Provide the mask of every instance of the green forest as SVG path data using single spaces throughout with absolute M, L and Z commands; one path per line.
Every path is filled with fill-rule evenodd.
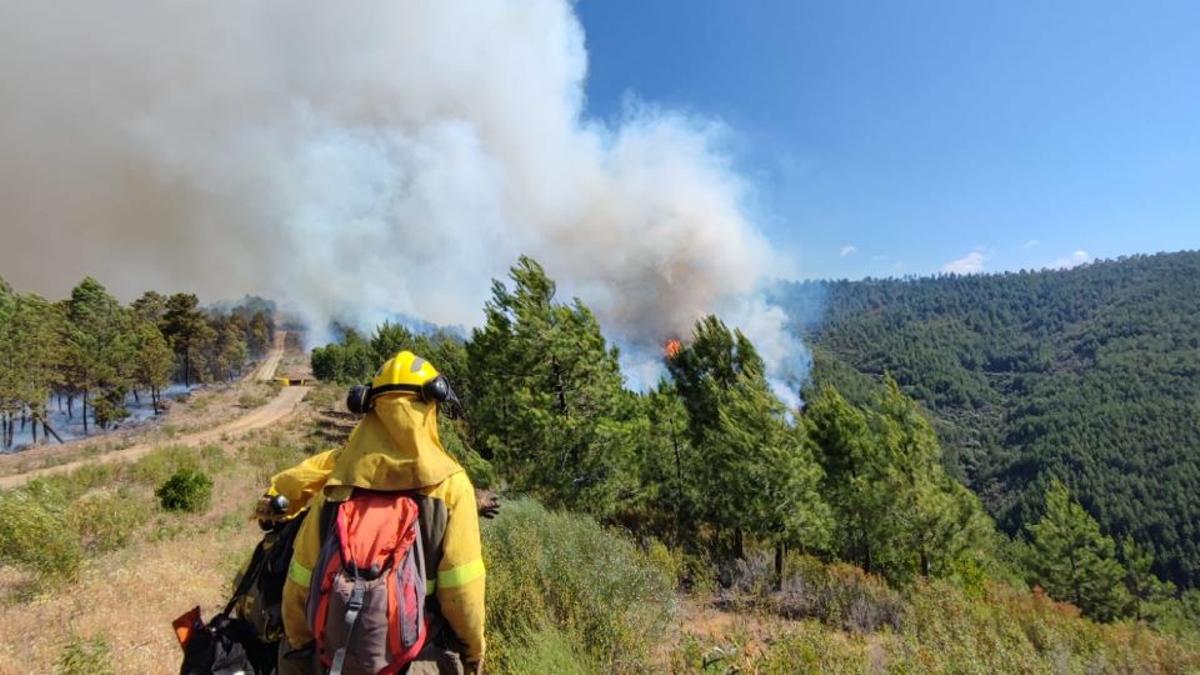
M 700 319 L 675 355 L 664 358 L 666 376 L 647 392 L 626 389 L 615 347 L 606 341 L 595 316 L 581 300 L 557 298 L 555 284 L 535 261 L 522 257 L 506 282 L 496 281 L 484 310 L 485 322 L 465 339 L 447 333 L 419 334 L 389 322 L 367 335 L 347 330 L 340 341 L 313 350 L 311 363 L 317 376 L 345 384 L 365 381 L 395 350 L 409 348 L 428 358 L 449 376 L 464 403 L 464 418 L 444 421 L 443 440 L 478 484 L 501 488 L 508 496 L 527 495 L 553 509 L 585 513 L 644 542 L 661 542 L 677 561 L 675 568 L 683 587 L 738 587 L 755 559 L 771 559 L 773 584 L 782 584 L 796 555 L 832 563 L 848 563 L 901 589 L 939 579 L 965 589 L 1038 587 L 1100 621 L 1136 618 L 1173 630 L 1195 631 L 1200 615 L 1200 594 L 1156 577 L 1157 551 L 1106 527 L 1080 499 L 1072 476 L 1028 486 L 1031 517 L 1010 536 L 996 527 L 980 499 L 963 484 L 921 402 L 905 391 L 912 383 L 905 370 L 882 368 L 878 379 L 823 364 L 801 411 L 790 411 L 770 390 L 762 358 L 746 337 L 713 315 Z
M 162 391 L 174 381 L 187 385 L 230 380 L 240 375 L 249 362 L 269 349 L 274 335 L 273 305 L 253 297 L 225 310 L 201 309 L 197 295 L 182 293 L 167 296 L 150 290 L 125 307 L 97 281 L 89 276 L 72 289 L 69 298 L 53 303 L 33 293 L 17 293 L 0 278 L 0 450 L 12 448 L 15 428 L 32 425 L 32 440 L 48 441 L 54 431 L 47 421 L 50 403 L 61 405 L 69 418 L 81 417 L 86 434 L 90 423 L 104 430 L 127 417 L 126 397 L 148 395 L 157 413 Z
M 1005 533 L 1019 535 L 1045 512 L 1044 495 L 1060 481 L 1114 540 L 1129 538 L 1154 556 L 1153 572 L 1185 588 L 1200 584 L 1200 251 L 1121 258 L 1063 271 L 1027 271 L 1003 274 L 785 284 L 775 299 L 789 309 L 814 350 L 817 382 L 833 382 L 846 393 L 869 391 L 870 383 L 888 376 L 929 411 L 944 448 L 946 468 L 968 484 Z

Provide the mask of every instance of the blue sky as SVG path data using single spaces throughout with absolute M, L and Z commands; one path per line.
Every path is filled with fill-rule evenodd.
M 933 273 L 943 269 L 994 271 L 1056 265 L 1136 253 L 1200 248 L 1200 2 L 863 2 L 858 0 L 820 3 L 683 0 L 581 0 L 578 7 L 589 51 L 588 116 L 616 119 L 627 95 L 723 120 L 731 130 L 728 145 L 739 168 L 755 185 L 750 209 L 769 237 L 794 256 L 804 277 L 851 277 Z

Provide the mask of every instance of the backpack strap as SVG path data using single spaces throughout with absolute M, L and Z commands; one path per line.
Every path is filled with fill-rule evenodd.
M 260 541 L 256 547 L 246 570 L 232 596 L 223 610 L 222 615 L 229 616 L 238 600 L 248 592 L 253 584 L 258 578 L 266 558 L 264 541 Z
M 341 675 L 345 660 L 347 649 L 350 644 L 356 622 L 364 604 L 365 592 L 365 586 L 362 578 L 358 576 L 357 570 L 350 566 L 355 576 L 354 584 L 347 605 L 347 610 L 343 618 L 345 629 L 344 644 L 336 651 L 331 664 L 329 675 Z
M 344 502 L 332 502 L 326 501 L 323 505 L 322 509 L 319 515 L 319 527 L 318 531 L 321 544 L 323 545 L 328 536 L 330 531 L 333 526 L 339 507 Z

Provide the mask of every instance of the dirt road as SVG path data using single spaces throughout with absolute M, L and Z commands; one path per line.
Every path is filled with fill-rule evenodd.
M 135 460 L 164 445 L 200 446 L 220 442 L 223 438 L 240 435 L 269 425 L 290 415 L 310 387 L 283 387 L 277 396 L 266 404 L 230 421 L 213 428 L 180 436 L 168 442 L 141 444 L 93 457 L 13 475 L 0 477 L 0 489 L 8 489 L 22 485 L 33 478 L 71 471 L 85 464 L 97 462 L 106 463 Z M 255 374 L 257 380 L 271 380 L 283 354 L 285 331 L 278 331 L 271 351 Z
M 275 375 L 276 371 L 284 353 L 285 340 L 287 335 L 286 331 L 277 331 L 275 335 L 272 348 L 259 367 L 252 372 L 250 377 L 257 381 L 270 381 Z

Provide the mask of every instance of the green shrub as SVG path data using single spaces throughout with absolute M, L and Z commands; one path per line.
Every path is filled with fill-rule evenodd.
M 113 492 L 105 492 L 87 495 L 77 500 L 68 510 L 68 520 L 77 533 L 84 549 L 90 553 L 100 553 L 118 549 L 129 544 L 133 534 L 146 521 L 153 509 L 144 495 L 123 487 Z
M 190 469 L 180 469 L 156 490 L 155 494 L 163 509 L 171 511 L 202 512 L 207 510 L 211 501 L 212 487 L 212 480 L 204 473 Z
M 67 502 L 60 494 L 38 480 L 23 488 L 0 493 L 0 563 L 9 564 L 31 573 L 39 584 L 75 578 L 82 561 L 82 550 L 74 529 L 69 524 L 66 517 Z
M 527 674 L 540 673 L 553 673 L 557 675 L 589 675 L 600 671 L 590 661 L 579 645 L 574 644 L 558 630 L 552 627 L 547 627 L 523 636 L 510 645 L 505 655 L 503 672 Z
M 588 662 L 601 672 L 643 672 L 651 649 L 657 645 L 673 609 L 672 579 L 666 571 L 649 560 L 627 539 L 604 529 L 589 517 L 548 511 L 534 501 L 525 499 L 506 503 L 498 518 L 485 524 L 483 532 L 487 569 L 489 660 L 491 668 L 502 673 L 521 673 L 532 654 L 553 654 L 556 663 L 569 661 L 582 669 L 590 669 Z
M 102 635 L 98 635 L 86 640 L 78 635 L 72 634 L 59 657 L 57 665 L 57 672 L 61 675 L 107 675 L 115 673 L 110 661 L 111 649 L 106 638 Z
M 1184 592 L 1177 598 L 1170 598 L 1153 603 L 1144 610 L 1144 615 L 1156 629 L 1185 640 L 1189 640 L 1197 645 L 1197 649 L 1200 650 L 1200 589 L 1192 589 Z

